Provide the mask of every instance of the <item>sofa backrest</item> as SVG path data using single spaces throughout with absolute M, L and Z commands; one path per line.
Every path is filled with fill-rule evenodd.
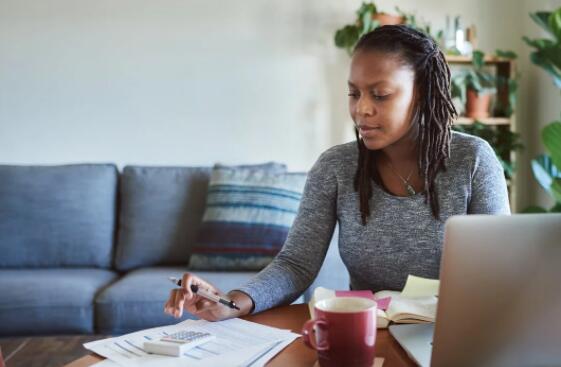
M 111 266 L 113 245 L 115 235 L 116 201 L 118 174 L 116 166 L 111 164 L 80 164 L 56 166 L 20 166 L 0 165 L 0 268 L 25 267 L 69 267 L 82 266 L 107 268 Z
M 127 166 L 123 169 L 120 188 L 120 205 L 118 238 L 116 247 L 115 266 L 118 270 L 124 271 L 139 267 L 162 265 L 187 265 L 192 247 L 195 241 L 205 208 L 207 189 L 211 171 L 211 167 L 155 167 Z

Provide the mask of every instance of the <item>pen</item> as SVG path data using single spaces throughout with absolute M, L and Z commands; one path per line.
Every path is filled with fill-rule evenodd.
M 225 299 L 214 294 L 210 293 L 194 284 L 191 284 L 190 288 L 192 292 L 204 298 L 214 302 L 220 303 L 233 309 L 240 310 L 234 301 Z M 169 277 L 169 280 L 178 286 L 182 286 L 182 280 L 174 277 Z

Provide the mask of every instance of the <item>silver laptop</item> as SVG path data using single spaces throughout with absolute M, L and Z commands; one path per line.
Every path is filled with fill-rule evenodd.
M 453 217 L 446 222 L 443 254 L 440 275 L 440 290 L 435 324 L 397 325 L 390 326 L 390 332 L 419 365 L 440 367 L 457 366 L 509 367 L 524 366 L 561 366 L 561 214 L 529 214 L 508 216 L 491 216 L 477 215 Z

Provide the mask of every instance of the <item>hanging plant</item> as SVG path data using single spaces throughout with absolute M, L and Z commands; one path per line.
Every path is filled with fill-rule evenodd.
M 392 24 L 407 24 L 416 28 L 418 27 L 414 16 L 408 15 L 397 8 L 398 14 L 391 14 L 380 11 L 379 11 L 374 2 L 363 3 L 356 12 L 356 19 L 354 23 L 346 25 L 336 31 L 334 39 L 335 45 L 339 48 L 345 49 L 350 56 L 353 50 L 360 37 L 380 26 Z

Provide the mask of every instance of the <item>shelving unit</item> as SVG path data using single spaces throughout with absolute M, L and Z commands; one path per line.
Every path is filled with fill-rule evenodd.
M 505 78 L 510 79 L 514 78 L 516 74 L 515 63 L 513 60 L 494 57 L 486 56 L 484 60 L 486 66 L 495 68 L 496 74 Z M 515 115 L 513 114 L 510 116 L 494 116 L 476 120 L 484 124 L 493 126 L 497 129 L 505 129 L 512 132 L 516 132 Z M 445 56 L 452 68 L 454 65 L 463 66 L 468 66 L 472 64 L 472 57 L 460 56 Z M 511 208 L 512 213 L 516 212 L 516 193 L 515 176 L 507 181 L 509 192 Z M 503 103 L 508 103 L 508 87 L 497 88 L 497 93 L 496 98 Z M 469 125 L 474 123 L 475 119 L 462 116 L 455 121 L 455 124 L 462 125 Z M 512 163 L 515 162 L 515 154 L 513 152 L 508 156 L 502 156 L 504 160 Z
M 488 118 L 483 118 L 477 119 L 477 121 L 486 125 L 494 126 L 503 125 L 501 126 L 507 125 L 507 126 L 511 124 L 511 118 L 503 117 L 490 117 Z M 463 116 L 458 118 L 455 122 L 456 124 L 463 125 L 469 125 L 473 124 L 476 120 L 472 118 L 464 117 Z

